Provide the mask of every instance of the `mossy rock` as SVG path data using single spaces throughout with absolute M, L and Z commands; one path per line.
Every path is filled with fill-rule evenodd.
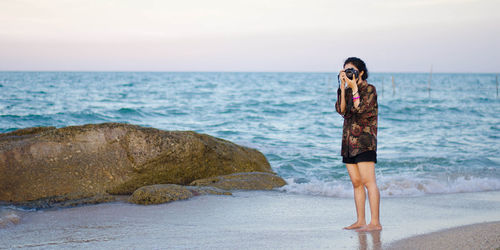
M 73 207 L 77 206 L 86 205 L 96 204 L 115 201 L 116 197 L 105 193 L 88 196 L 83 194 L 71 193 L 71 194 L 56 196 L 42 198 L 35 200 L 30 201 L 18 202 L 12 203 L 19 207 L 30 209 L 62 208 Z
M 247 172 L 243 173 L 236 173 L 228 175 L 219 176 L 196 180 L 189 184 L 195 186 L 210 186 L 226 190 L 268 190 L 286 185 L 286 182 L 280 177 L 276 175 L 271 173 L 255 172 Z
M 178 200 L 183 200 L 188 199 L 194 196 L 211 194 L 216 195 L 231 195 L 230 192 L 225 191 L 211 187 L 195 187 L 185 186 L 173 184 L 157 184 L 155 185 L 145 186 L 138 189 L 129 197 L 128 201 L 132 203 L 144 205 L 159 204 L 165 203 Z
M 264 155 L 255 149 L 245 147 L 211 136 L 190 131 L 168 131 L 122 123 L 104 123 L 59 128 L 49 127 L 28 128 L 0 134 L 0 202 L 34 202 L 53 197 L 70 197 L 92 197 L 98 194 L 129 195 L 142 186 L 167 183 L 172 184 L 187 185 L 194 180 L 240 172 L 250 172 L 255 171 L 272 173 L 270 165 Z
M 182 200 L 187 199 L 193 197 L 193 193 L 187 189 L 180 185 L 170 184 L 159 184 L 155 185 L 146 186 L 142 187 L 133 192 L 133 193 L 129 198 L 129 202 L 137 204 L 147 205 L 154 204 L 160 204 L 178 200 Z

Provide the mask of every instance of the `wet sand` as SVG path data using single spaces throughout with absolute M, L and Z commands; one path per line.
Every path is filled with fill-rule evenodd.
M 231 196 L 200 196 L 187 200 L 158 205 L 144 206 L 119 202 L 62 209 L 31 212 L 16 211 L 20 218 L 19 223 L 0 229 L 0 248 L 54 248 L 59 249 L 78 248 L 91 249 L 100 248 L 195 249 L 382 249 L 399 240 L 409 237 L 459 226 L 490 221 L 500 221 L 500 192 L 491 192 L 432 195 L 417 197 L 381 198 L 381 221 L 384 228 L 381 232 L 359 233 L 341 228 L 355 221 L 354 202 L 352 198 L 339 198 L 292 194 L 275 191 L 236 192 Z

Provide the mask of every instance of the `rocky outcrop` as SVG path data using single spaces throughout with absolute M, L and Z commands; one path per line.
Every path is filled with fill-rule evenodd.
M 286 184 L 284 180 L 278 176 L 272 173 L 258 172 L 244 172 L 201 179 L 191 182 L 189 186 L 185 186 L 173 184 L 161 184 L 146 186 L 139 188 L 129 197 L 128 202 L 145 205 L 166 203 L 171 201 L 188 199 L 194 196 L 210 194 L 219 195 L 232 195 L 228 190 L 268 190 L 282 186 Z
M 234 173 L 254 171 L 272 173 L 271 167 L 263 154 L 257 150 L 237 145 L 231 142 L 210 136 L 189 131 L 166 131 L 127 124 L 113 123 L 104 123 L 60 128 L 46 127 L 22 129 L 0 135 L 0 201 L 15 203 L 38 202 L 51 205 L 61 201 L 83 199 L 110 194 L 130 194 L 140 187 L 156 184 L 172 184 L 187 185 L 195 180 Z M 50 203 L 51 199 L 58 202 Z
M 25 208 L 32 209 L 56 208 L 73 207 L 83 205 L 97 204 L 111 201 L 120 200 L 120 197 L 111 195 L 105 193 L 101 193 L 90 196 L 87 194 L 83 194 L 71 193 L 71 194 L 47 197 L 29 201 L 13 202 L 14 205 Z
M 211 187 L 198 187 L 184 186 L 173 184 L 159 184 L 155 185 L 145 186 L 138 189 L 130 196 L 128 201 L 132 203 L 145 205 L 166 203 L 168 202 L 187 199 L 199 195 L 211 194 L 224 195 L 231 195 L 231 193 L 226 191 Z
M 190 185 L 195 186 L 210 186 L 226 190 L 244 189 L 247 190 L 268 190 L 286 185 L 286 182 L 280 177 L 276 175 L 271 173 L 255 172 L 250 172 L 246 173 L 238 173 L 227 175 L 212 177 L 193 181 Z

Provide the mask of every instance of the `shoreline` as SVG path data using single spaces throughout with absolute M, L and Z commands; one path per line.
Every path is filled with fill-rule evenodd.
M 400 250 L 411 249 L 493 249 L 500 249 L 500 221 L 492 221 L 472 224 L 449 228 L 433 232 L 413 236 L 389 243 L 385 249 L 391 250 L 402 249 Z
M 397 197 L 381 200 L 381 221 L 384 229 L 378 232 L 358 233 L 352 230 L 342 230 L 344 226 L 351 224 L 356 219 L 353 199 L 293 194 L 277 191 L 239 191 L 230 196 L 206 195 L 169 203 L 145 206 L 121 202 L 115 202 L 58 209 L 18 212 L 20 219 L 18 224 L 1 229 L 0 245 L 9 248 L 22 247 L 81 248 L 134 248 L 207 249 L 329 249 L 382 249 L 408 237 L 430 233 L 455 227 L 488 221 L 500 221 L 500 191 L 435 195 L 415 197 Z

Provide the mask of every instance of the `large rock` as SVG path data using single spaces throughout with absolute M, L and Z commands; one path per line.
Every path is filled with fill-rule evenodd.
M 182 200 L 190 198 L 194 196 L 210 194 L 223 195 L 231 195 L 231 193 L 226 191 L 211 187 L 200 187 L 184 186 L 173 184 L 157 184 L 155 185 L 145 186 L 138 189 L 129 197 L 128 201 L 132 203 L 140 204 L 144 205 L 157 204 L 165 203 L 178 200 Z
M 234 173 L 256 171 L 273 173 L 264 155 L 257 150 L 240 146 L 228 141 L 189 131 L 165 131 L 133 125 L 116 123 L 104 123 L 60 128 L 46 127 L 22 129 L 0 135 L 0 200 L 14 203 L 65 197 L 72 199 L 80 199 L 101 194 L 130 194 L 141 186 L 167 183 L 185 185 L 198 179 Z
M 250 172 L 248 173 L 236 173 L 228 175 L 212 177 L 197 180 L 193 181 L 190 185 L 195 186 L 209 186 L 227 190 L 243 189 L 248 190 L 268 190 L 286 185 L 286 182 L 280 177 L 276 175 L 271 173 L 255 172 Z

